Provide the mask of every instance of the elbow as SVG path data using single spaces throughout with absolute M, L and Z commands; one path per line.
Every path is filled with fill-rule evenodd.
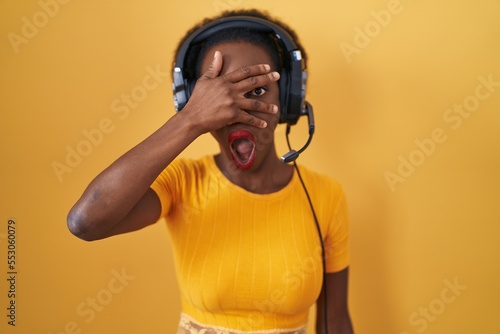
M 97 237 L 95 231 L 94 224 L 92 224 L 91 220 L 86 214 L 81 212 L 74 207 L 73 207 L 68 214 L 67 219 L 67 226 L 70 232 L 75 236 L 82 240 L 87 241 L 94 241 L 102 238 Z

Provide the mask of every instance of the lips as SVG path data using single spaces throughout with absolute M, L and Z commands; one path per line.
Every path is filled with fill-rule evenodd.
M 249 169 L 253 165 L 255 158 L 255 138 L 252 133 L 247 130 L 234 130 L 229 134 L 228 141 L 232 159 L 235 165 L 238 169 L 243 170 Z

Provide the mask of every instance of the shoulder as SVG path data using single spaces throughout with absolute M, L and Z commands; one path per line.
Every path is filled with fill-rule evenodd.
M 346 198 L 342 185 L 337 179 L 328 175 L 314 171 L 304 166 L 299 166 L 300 173 L 304 182 L 304 184 L 315 207 L 318 212 L 323 218 L 324 221 L 330 221 L 338 214 L 345 210 L 347 205 Z
M 186 158 L 177 158 L 168 165 L 162 172 L 162 174 L 168 174 L 180 176 L 181 175 L 188 175 L 192 176 L 198 174 L 202 174 L 207 173 L 210 168 L 210 160 L 213 157 L 207 156 L 198 159 Z
M 211 166 L 213 163 L 213 157 L 209 156 L 206 156 L 198 159 L 186 158 L 177 158 L 168 165 L 160 174 L 153 183 L 154 188 L 162 188 L 165 190 L 169 189 L 171 191 L 179 192 L 188 187 L 199 184 L 199 181 L 209 176 L 213 169 Z
M 305 183 L 306 187 L 314 187 L 314 190 L 318 192 L 323 193 L 327 192 L 339 195 L 343 193 L 342 187 L 339 181 L 335 178 L 325 174 L 314 171 L 309 168 L 305 166 L 299 166 L 300 173 Z

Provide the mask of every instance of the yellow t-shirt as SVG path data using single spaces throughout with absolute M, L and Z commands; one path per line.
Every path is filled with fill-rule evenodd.
M 296 172 L 287 186 L 277 192 L 269 194 L 257 194 L 249 192 L 229 181 L 218 168 L 212 156 L 206 156 L 199 160 L 177 159 L 168 166 L 151 186 L 159 196 L 162 207 L 162 216 L 166 220 L 173 247 L 177 276 L 180 288 L 183 312 L 201 323 L 245 331 L 296 328 L 307 323 L 308 310 L 315 302 L 321 290 L 322 280 L 321 246 L 310 207 Z M 302 176 L 309 192 L 320 224 L 325 245 L 327 272 L 339 271 L 349 266 L 348 231 L 348 217 L 344 194 L 339 184 L 330 178 L 300 167 Z

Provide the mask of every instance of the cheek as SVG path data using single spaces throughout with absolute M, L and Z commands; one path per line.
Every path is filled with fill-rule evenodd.
M 271 124 L 267 123 L 269 124 L 267 128 L 260 131 L 259 130 L 257 141 L 257 146 L 259 150 L 265 149 L 270 144 L 274 142 L 274 130 L 275 128 L 271 126 Z
M 277 105 L 279 110 L 278 115 L 281 111 L 281 107 L 279 89 L 277 83 L 275 84 L 276 88 L 271 91 L 270 94 L 270 103 L 276 104 Z
M 274 132 L 279 122 L 280 115 L 280 111 L 278 111 L 278 113 L 271 115 L 269 120 L 266 120 L 268 124 L 267 129 Z
M 257 140 L 260 145 L 266 145 L 274 141 L 275 132 L 279 122 L 280 114 L 279 112 L 275 114 L 264 114 L 260 113 L 255 116 L 267 121 L 267 127 L 259 130 L 258 129 Z

